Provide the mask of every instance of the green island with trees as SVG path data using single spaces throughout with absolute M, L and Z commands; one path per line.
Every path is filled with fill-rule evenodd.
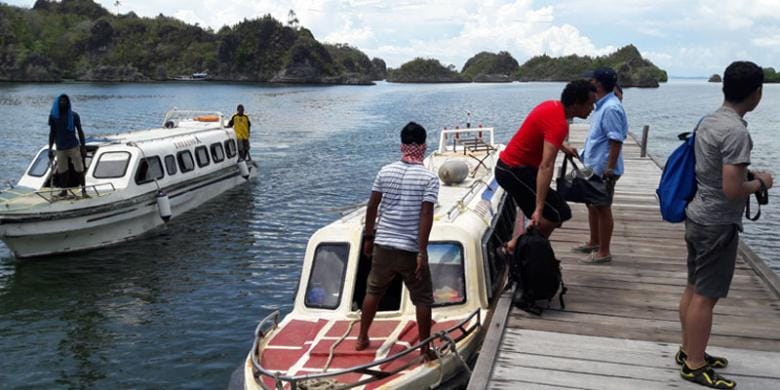
M 269 15 L 223 27 L 218 32 L 162 15 L 152 18 L 139 17 L 132 12 L 116 16 L 91 0 L 37 0 L 31 9 L 0 4 L 0 81 L 132 81 L 169 80 L 177 76 L 207 71 L 209 79 L 218 80 L 293 83 L 368 84 L 385 77 L 386 67 L 383 60 L 369 57 L 359 50 L 346 44 L 322 44 L 316 40 L 310 30 L 300 26 L 292 10 L 286 26 Z
M 776 71 L 773 67 L 767 67 L 763 68 L 764 76 L 764 83 L 780 83 L 780 73 Z M 713 74 L 708 81 L 711 82 L 722 82 L 722 77 L 718 74 Z

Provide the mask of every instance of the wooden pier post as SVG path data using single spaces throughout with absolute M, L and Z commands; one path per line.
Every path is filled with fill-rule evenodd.
M 643 128 L 641 143 L 640 148 L 641 146 L 640 153 L 640 157 L 646 157 L 647 155 L 647 146 L 649 131 L 649 125 L 644 125 Z

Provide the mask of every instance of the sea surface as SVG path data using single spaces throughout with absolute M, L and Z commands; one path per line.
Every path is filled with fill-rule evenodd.
M 160 126 L 164 113 L 171 108 L 217 110 L 230 114 L 240 102 L 252 119 L 252 155 L 260 164 L 259 179 L 235 189 L 189 213 L 175 218 L 165 231 L 153 237 L 87 253 L 18 262 L 0 242 L 0 388 L 224 388 L 250 347 L 255 324 L 277 307 L 289 312 L 307 239 L 316 230 L 367 199 L 375 173 L 382 165 L 398 159 L 399 129 L 412 119 L 429 130 L 429 151 L 438 145 L 438 129 L 466 123 L 466 112 L 472 112 L 472 124 L 496 127 L 498 141 L 507 142 L 531 107 L 544 100 L 559 98 L 563 83 L 417 85 L 379 84 L 375 86 L 272 86 L 260 84 L 170 83 L 140 84 L 0 84 L 0 183 L 15 182 L 48 138 L 47 117 L 54 98 L 61 93 L 69 94 L 88 136 Z M 678 143 L 675 134 L 691 130 L 701 116 L 717 108 L 721 102 L 720 85 L 696 80 L 673 80 L 657 89 L 626 89 L 624 101 L 632 131 L 640 135 L 642 125 L 650 125 L 649 152 L 662 161 Z M 760 106 L 746 117 L 754 142 L 753 169 L 775 170 L 779 159 L 780 85 L 766 85 Z M 780 272 L 780 196 L 774 188 L 759 222 L 746 222 L 744 239 L 776 270 Z

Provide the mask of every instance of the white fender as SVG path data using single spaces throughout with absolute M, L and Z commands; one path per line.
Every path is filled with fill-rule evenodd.
M 240 173 L 243 178 L 248 179 L 250 174 L 249 169 L 245 160 L 242 160 L 237 163 Z
M 451 159 L 444 162 L 438 170 L 438 177 L 447 185 L 454 185 L 462 183 L 465 180 L 469 173 L 469 166 L 467 162 L 459 158 L 457 159 Z
M 163 221 L 168 222 L 172 216 L 170 201 L 169 197 L 164 191 L 160 190 L 158 193 L 156 198 L 159 214 Z

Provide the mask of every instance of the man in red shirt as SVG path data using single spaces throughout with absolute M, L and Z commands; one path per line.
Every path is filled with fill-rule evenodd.
M 524 213 L 545 237 L 549 237 L 554 229 L 571 218 L 571 211 L 566 202 L 556 191 L 550 188 L 557 154 L 559 149 L 572 156 L 577 156 L 576 150 L 563 143 L 569 132 L 569 120 L 575 117 L 586 119 L 593 109 L 595 100 L 595 87 L 587 80 L 576 80 L 567 84 L 562 93 L 560 101 L 552 100 L 541 103 L 531 111 L 499 157 L 495 172 L 497 183 L 510 194 Z M 508 243 L 508 249 L 513 249 L 515 241 Z

